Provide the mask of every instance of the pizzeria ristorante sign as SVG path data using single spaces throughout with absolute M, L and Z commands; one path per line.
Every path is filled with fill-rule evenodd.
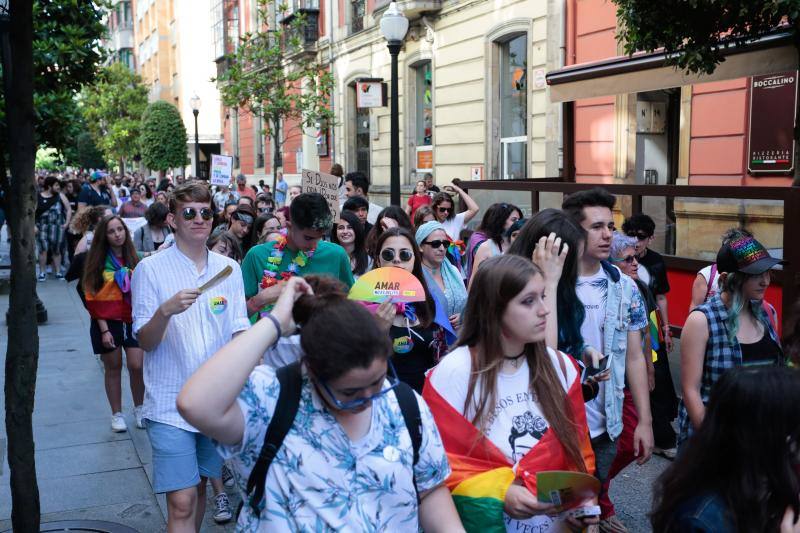
M 793 131 L 797 102 L 797 71 L 751 77 L 751 86 L 748 157 L 748 173 L 753 174 L 787 174 L 793 172 L 795 163 L 794 147 L 795 143 Z

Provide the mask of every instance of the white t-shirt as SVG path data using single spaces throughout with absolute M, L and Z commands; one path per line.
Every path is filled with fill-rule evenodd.
M 384 208 L 379 205 L 370 202 L 368 211 L 367 220 L 370 224 L 375 224 L 378 216 Z
M 459 235 L 465 224 L 465 220 L 466 212 L 462 212 L 455 215 L 452 219 L 446 220 L 442 223 L 448 236 L 452 239 L 457 240 L 459 239 Z
M 651 276 L 648 270 L 645 266 L 640 263 L 638 266 L 637 274 L 638 272 L 638 277 L 645 285 L 650 288 Z
M 598 266 L 598 270 L 594 275 L 583 277 L 579 276 L 576 285 L 576 293 L 579 299 L 584 305 L 585 317 L 581 327 L 581 334 L 585 344 L 602 353 L 604 349 L 603 345 L 606 304 L 609 280 L 605 271 L 602 266 Z M 598 394 L 596 398 L 585 404 L 588 424 L 592 439 L 606 431 L 606 421 L 604 404 L 605 392 L 605 383 L 601 381 Z
M 711 275 L 712 265 L 710 265 L 705 267 L 698 272 L 706 281 L 707 286 L 709 289 L 707 294 L 706 299 L 707 300 L 714 296 L 718 290 L 719 272 L 715 270 L 713 279 L 710 284 L 708 282 Z
M 490 412 L 485 434 L 516 468 L 523 456 L 536 445 L 549 428 L 549 424 L 544 418 L 530 386 L 529 368 L 526 360 L 520 359 L 519 369 L 513 374 L 498 373 L 496 404 Z M 436 367 L 430 378 L 435 389 L 450 405 L 464 415 L 467 420 L 471 420 L 475 412 L 474 403 L 464 412 L 471 367 L 471 355 L 468 347 L 462 346 L 449 353 Z M 547 531 L 554 522 L 549 517 L 539 516 L 521 522 L 505 516 L 507 531 Z M 569 362 L 563 354 L 566 371 L 566 379 L 557 353 L 548 347 L 548 352 L 557 375 L 566 392 L 578 375 L 573 364 Z M 480 397 L 482 384 L 479 380 L 474 393 L 474 398 Z

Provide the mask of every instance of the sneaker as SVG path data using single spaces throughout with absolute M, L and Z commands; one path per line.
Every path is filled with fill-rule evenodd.
M 111 428 L 113 432 L 123 432 L 127 431 L 127 426 L 122 413 L 118 412 L 112 415 L 111 420 Z
M 677 448 L 675 447 L 664 449 L 665 448 L 654 447 L 653 454 L 660 456 L 671 461 L 676 459 L 677 454 Z
M 226 493 L 222 492 L 214 498 L 215 510 L 213 517 L 214 521 L 219 524 L 225 523 L 231 520 L 232 514 L 228 497 Z
M 55 278 L 58 280 L 63 280 L 65 279 L 64 275 L 60 272 L 56 274 Z
M 628 533 L 628 530 L 618 517 L 616 515 L 612 515 L 605 519 L 600 521 L 599 526 L 599 531 L 603 533 Z
M 225 487 L 230 488 L 234 487 L 235 483 L 235 478 L 233 472 L 228 468 L 227 464 L 223 464 L 221 477 Z
M 47 277 L 46 273 L 40 273 L 37 278 L 38 282 L 45 282 L 47 278 Z
M 144 407 L 140 404 L 139 406 L 135 406 L 134 410 L 134 414 L 136 422 L 136 427 L 140 429 L 145 429 L 145 425 L 142 412 Z

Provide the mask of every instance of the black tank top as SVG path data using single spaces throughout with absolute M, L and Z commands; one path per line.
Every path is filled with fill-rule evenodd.
M 757 366 L 778 365 L 781 355 L 781 351 L 778 345 L 773 341 L 768 332 L 765 331 L 761 339 L 754 343 L 748 344 L 740 343 L 743 366 Z

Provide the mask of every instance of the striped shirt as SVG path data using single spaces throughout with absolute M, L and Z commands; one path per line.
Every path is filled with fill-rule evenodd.
M 199 273 L 193 261 L 183 254 L 176 245 L 143 260 L 137 266 L 132 279 L 133 328 L 135 336 L 149 322 L 161 305 L 180 290 L 199 287 L 228 265 L 232 266 L 234 272 L 223 281 L 199 296 L 198 300 L 184 312 L 170 317 L 163 339 L 152 352 L 145 352 L 144 365 L 145 396 L 143 414 L 145 418 L 190 431 L 198 431 L 183 419 L 177 411 L 176 398 L 185 382 L 201 365 L 230 340 L 233 334 L 249 328 L 240 267 L 234 260 L 212 252 L 208 253 L 206 267 Z

